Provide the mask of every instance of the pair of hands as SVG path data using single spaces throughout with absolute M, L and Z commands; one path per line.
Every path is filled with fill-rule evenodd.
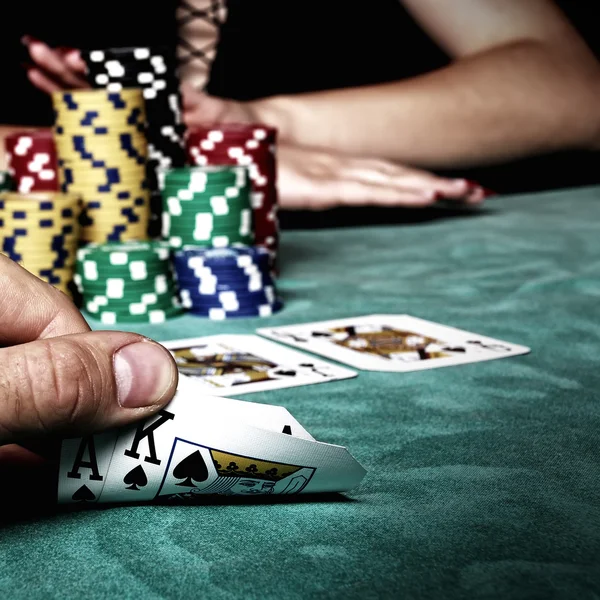
M 169 352 L 160 345 L 137 334 L 114 331 L 92 332 L 79 311 L 67 296 L 34 276 L 5 256 L 0 255 L 0 475 L 4 488 L 18 498 L 19 490 L 30 490 L 31 482 L 35 481 L 38 495 L 51 494 L 52 486 L 40 484 L 43 474 L 55 479 L 60 437 L 76 436 L 128 424 L 155 413 L 172 399 L 178 383 L 177 367 Z
M 278 185 L 281 207 L 287 209 L 323 210 L 340 206 L 362 206 L 366 205 L 424 207 L 433 205 L 441 198 L 463 204 L 475 205 L 482 202 L 486 194 L 480 186 L 463 179 L 451 179 L 440 177 L 426 171 L 382 160 L 349 156 L 283 144 L 278 147 Z M 85 80 L 85 64 L 77 50 L 49 47 L 41 41 L 26 37 L 22 41 L 28 48 L 33 64 L 28 69 L 28 76 L 33 85 L 48 93 L 67 88 L 89 88 Z M 257 122 L 252 102 L 244 103 L 210 97 L 183 82 L 182 93 L 185 123 L 190 127 L 223 122 Z

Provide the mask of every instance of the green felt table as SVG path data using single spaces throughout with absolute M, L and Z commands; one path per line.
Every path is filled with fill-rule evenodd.
M 0 598 L 230 598 L 560 598 L 597 599 L 600 595 L 600 187 L 491 199 L 486 209 L 474 215 L 434 219 L 417 224 L 283 233 L 281 289 L 287 307 L 273 318 L 215 322 L 185 317 L 164 325 L 136 329 L 159 340 L 221 333 L 251 333 L 258 327 L 379 313 L 408 313 L 533 348 L 528 356 L 406 374 L 360 372 L 357 379 L 243 396 L 245 400 L 284 405 L 318 440 L 346 446 L 369 472 L 360 487 L 345 495 L 252 501 L 210 500 L 202 506 L 134 506 L 16 517 L 4 515 L 0 529 Z

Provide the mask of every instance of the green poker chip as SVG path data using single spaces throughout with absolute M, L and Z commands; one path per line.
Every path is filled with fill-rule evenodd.
M 174 308 L 165 310 L 156 309 L 148 311 L 145 315 L 136 315 L 118 314 L 110 310 L 101 312 L 93 315 L 93 318 L 106 325 L 123 324 L 143 323 L 156 324 L 162 323 L 167 320 L 184 315 L 184 310 L 180 308 Z
M 192 187 L 198 187 L 229 182 L 233 184 L 243 185 L 248 179 L 247 171 L 244 167 L 236 166 L 186 166 L 164 170 L 158 170 L 157 173 L 162 188 L 166 187 L 173 183 L 179 185 L 183 183 L 187 184 Z
M 87 313 L 105 324 L 126 323 L 157 323 L 182 313 L 170 258 L 170 247 L 167 241 L 158 241 L 91 244 L 79 250 L 74 279 L 82 297 L 82 306 Z
M 11 176 L 9 172 L 4 171 L 0 171 L 0 191 L 11 191 L 13 188 L 13 181 Z
M 187 245 L 194 245 L 200 247 L 226 247 L 236 244 L 251 245 L 254 241 L 253 213 L 251 203 L 251 191 L 248 178 L 243 182 L 240 173 L 240 167 L 221 167 L 213 168 L 192 167 L 185 169 L 176 169 L 165 174 L 162 191 L 163 205 L 162 234 L 172 248 L 180 248 Z M 232 179 L 236 179 L 240 186 L 231 186 Z
M 112 242 L 100 244 L 93 243 L 79 249 L 77 257 L 79 261 L 93 261 L 99 264 L 107 264 L 113 266 L 118 266 L 123 265 L 135 260 L 147 260 L 153 262 L 161 262 L 169 260 L 169 246 L 159 239 L 152 241 L 140 241 Z

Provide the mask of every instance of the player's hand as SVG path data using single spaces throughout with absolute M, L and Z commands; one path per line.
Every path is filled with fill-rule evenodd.
M 442 198 L 462 204 L 475 205 L 482 202 L 486 194 L 482 187 L 463 179 L 447 179 L 419 169 L 407 167 L 383 160 L 351 157 L 287 146 L 280 146 L 278 154 L 278 184 L 281 208 L 319 210 L 343 206 L 362 206 L 366 205 L 424 207 L 432 205 Z
M 22 465 L 41 459 L 22 447 L 41 449 L 45 455 L 60 437 L 84 435 L 89 432 L 121 426 L 153 414 L 170 401 L 177 387 L 177 368 L 169 352 L 159 345 L 137 334 L 120 332 L 92 332 L 83 317 L 68 297 L 35 277 L 6 257 L 0 254 L 0 477 L 6 485 L 5 473 L 22 473 Z
M 181 86 L 183 113 L 185 124 L 190 128 L 228 122 L 245 123 L 255 122 L 256 118 L 253 114 L 251 103 L 245 103 L 208 96 L 207 94 L 194 88 L 190 83 L 183 82 Z
M 21 41 L 27 48 L 33 64 L 27 66 L 27 75 L 32 84 L 48 94 L 63 89 L 77 89 L 90 87 L 85 78 L 86 66 L 78 50 L 69 48 L 50 48 L 47 44 L 29 36 L 24 36 Z

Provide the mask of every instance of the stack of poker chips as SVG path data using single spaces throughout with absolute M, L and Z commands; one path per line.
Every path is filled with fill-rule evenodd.
M 5 137 L 5 146 L 8 170 L 13 180 L 13 189 L 20 193 L 59 191 L 58 167 L 55 143 L 51 131 L 40 130 L 28 132 L 17 132 Z
M 82 241 L 99 243 L 110 241 L 143 240 L 148 238 L 148 227 L 150 215 L 150 196 L 146 177 L 147 141 L 145 136 L 146 118 L 142 92 L 138 88 L 117 92 L 109 92 L 105 90 L 84 90 L 55 92 L 52 96 L 56 116 L 54 136 L 59 158 L 59 174 L 62 191 L 78 193 L 83 197 L 85 209 L 82 224 Z
M 163 203 L 162 234 L 172 248 L 180 248 L 187 245 L 202 247 L 227 247 L 235 245 L 252 245 L 254 240 L 250 194 L 250 185 L 246 169 L 239 167 L 184 167 L 159 172 Z
M 9 172 L 5 171 L 0 171 L 0 191 L 9 191 L 13 189 L 13 185 L 12 178 Z
M 2 252 L 7 256 L 41 279 L 53 285 L 65 293 L 70 293 L 69 286 L 73 278 L 79 234 L 79 220 L 81 209 L 81 199 L 78 195 L 47 192 L 29 195 L 5 192 L 0 195 L 0 230 L 2 241 Z
M 168 245 L 159 241 L 91 244 L 79 250 L 77 256 L 77 269 L 75 281 L 82 296 L 83 307 L 91 317 L 99 320 L 104 324 L 110 325 L 122 323 L 161 323 L 170 318 L 178 316 L 183 312 L 180 305 L 174 280 Z
M 189 247 L 174 252 L 174 263 L 182 304 L 191 314 L 217 320 L 248 317 L 268 317 L 282 308 L 282 302 L 277 298 L 275 284 L 270 272 L 270 256 L 267 250 L 261 247 L 247 248 L 205 249 Z
M 177 76 L 177 61 L 174 47 L 132 47 L 128 48 L 111 48 L 84 52 L 83 57 L 88 69 L 88 81 L 94 88 L 105 88 L 110 91 L 118 91 L 128 88 L 141 88 L 146 102 L 148 125 L 148 143 L 149 155 L 148 170 L 152 209 L 151 236 L 160 235 L 160 222 L 161 200 L 155 173 L 157 168 L 178 167 L 186 164 L 184 145 L 184 130 L 179 89 L 180 83 Z
M 197 128 L 188 133 L 186 144 L 189 163 L 197 165 L 241 165 L 248 169 L 252 185 L 251 201 L 253 209 L 255 244 L 266 248 L 271 252 L 272 265 L 276 266 L 279 243 L 279 233 L 277 209 L 278 205 L 276 159 L 276 130 L 262 125 L 230 124 L 221 124 L 217 126 Z

